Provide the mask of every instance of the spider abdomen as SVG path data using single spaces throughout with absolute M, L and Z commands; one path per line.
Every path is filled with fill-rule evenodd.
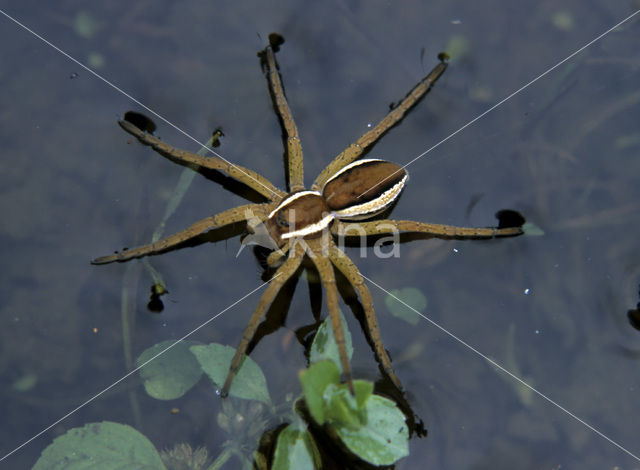
M 322 190 L 322 194 L 327 205 L 336 218 L 356 220 L 369 218 L 382 212 L 390 206 L 399 196 L 409 176 L 405 169 L 394 163 L 377 159 L 361 159 L 346 166 L 329 179 Z

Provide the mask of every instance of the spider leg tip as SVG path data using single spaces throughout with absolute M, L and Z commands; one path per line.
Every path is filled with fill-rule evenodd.
M 275 51 L 273 52 L 278 52 L 279 48 L 285 41 L 284 37 L 280 34 L 276 32 L 271 32 L 273 33 L 270 33 L 268 38 L 269 42 L 269 46 Z
M 90 260 L 90 264 L 93 265 L 99 265 L 106 264 L 110 262 L 113 255 L 107 255 L 109 256 L 104 256 L 96 258 Z
M 446 52 L 443 51 L 439 53 L 437 57 L 440 62 L 447 64 L 450 59 L 450 55 Z

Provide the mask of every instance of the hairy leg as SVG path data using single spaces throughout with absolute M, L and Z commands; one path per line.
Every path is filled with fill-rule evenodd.
M 184 166 L 197 166 L 222 172 L 245 184 L 272 201 L 280 199 L 286 194 L 276 187 L 264 177 L 253 171 L 248 169 L 231 163 L 224 159 L 217 156 L 213 156 L 203 157 L 194 153 L 184 150 L 178 149 L 162 141 L 156 137 L 148 133 L 143 131 L 129 122 L 121 119 L 118 124 L 126 131 L 138 139 L 142 144 L 150 146 L 154 150 L 163 156 L 175 162 Z
M 307 241 L 311 249 L 311 258 L 319 273 L 323 285 L 327 293 L 327 302 L 333 330 L 344 374 L 350 391 L 354 395 L 354 391 L 349 361 L 346 349 L 344 334 L 340 317 L 338 305 L 338 294 L 333 266 L 327 257 L 322 254 L 323 248 L 321 238 Z
M 317 190 L 321 190 L 329 178 L 345 166 L 354 161 L 361 156 L 366 149 L 376 143 L 384 134 L 401 120 L 412 107 L 416 105 L 419 100 L 427 94 L 437 80 L 445 71 L 447 64 L 443 57 L 440 57 L 441 62 L 409 92 L 401 102 L 396 106 L 375 126 L 333 159 L 321 173 L 313 184 L 312 189 Z
M 374 309 L 373 302 L 369 291 L 356 265 L 351 261 L 347 255 L 335 246 L 332 241 L 329 253 L 330 260 L 347 279 L 360 296 L 370 336 L 375 348 L 375 351 L 382 365 L 385 372 L 399 389 L 402 389 L 402 385 L 392 369 L 390 358 L 384 348 Z
M 260 218 L 262 220 L 266 219 L 269 211 L 275 207 L 273 202 L 268 204 L 249 204 L 237 207 L 198 221 L 186 229 L 166 237 L 150 244 L 131 249 L 127 249 L 113 254 L 97 258 L 91 261 L 92 264 L 105 264 L 113 262 L 123 262 L 135 258 L 139 258 L 145 256 L 158 254 L 210 230 L 234 223 L 244 221 L 253 216 Z
M 524 233 L 522 227 L 494 228 L 484 228 L 462 227 L 447 225 L 425 223 L 405 220 L 394 220 L 387 219 L 375 221 L 358 223 L 346 223 L 339 221 L 334 222 L 331 230 L 334 235 L 350 237 L 385 234 L 401 233 L 419 233 L 433 236 L 434 238 L 449 239 L 484 239 L 488 238 L 518 236 Z
M 253 337 L 263 315 L 275 297 L 282 287 L 295 273 L 299 267 L 304 257 L 304 248 L 300 245 L 295 245 L 291 254 L 287 260 L 276 272 L 262 296 L 245 329 L 235 354 L 231 362 L 228 374 L 220 393 L 222 397 L 227 396 L 233 379 L 237 373 L 239 369 L 246 350 L 249 343 Z
M 289 188 L 291 192 L 298 191 L 304 189 L 303 172 L 303 154 L 297 128 L 285 96 L 278 70 L 274 51 L 272 46 L 267 46 L 263 52 L 263 58 L 266 64 L 266 70 L 274 103 L 281 120 L 287 143 L 288 174 Z

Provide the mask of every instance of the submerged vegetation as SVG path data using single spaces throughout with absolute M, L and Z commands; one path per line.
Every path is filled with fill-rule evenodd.
M 272 402 L 265 376 L 255 361 L 246 357 L 215 420 L 227 439 L 218 455 L 206 447 L 193 447 L 186 443 L 178 443 L 170 449 L 160 451 L 141 433 L 129 425 L 104 421 L 69 430 L 46 448 L 33 470 L 78 469 L 104 469 L 133 468 L 161 470 L 216 470 L 234 458 L 234 468 L 295 470 L 321 468 L 327 459 L 334 460 L 336 451 L 341 452 L 343 460 L 377 465 L 390 465 L 409 454 L 407 418 L 394 401 L 374 393 L 374 383 L 362 380 L 354 380 L 355 395 L 350 394 L 347 384 L 340 383 L 341 363 L 329 318 L 320 327 L 309 350 L 310 366 L 299 374 L 302 394 L 277 405 Z M 139 355 L 136 362 L 147 395 L 157 400 L 173 400 L 189 392 L 205 374 L 213 386 L 211 397 L 214 401 L 223 383 L 235 350 L 230 347 L 214 343 L 206 345 L 191 341 L 168 340 L 152 346 Z M 350 334 L 344 322 L 345 332 L 350 344 Z

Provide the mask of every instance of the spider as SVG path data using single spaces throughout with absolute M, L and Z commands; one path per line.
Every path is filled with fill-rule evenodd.
M 186 229 L 150 244 L 94 259 L 93 264 L 120 262 L 168 251 L 208 231 L 236 223 L 245 223 L 249 233 L 266 235 L 272 242 L 267 264 L 276 269 L 245 329 L 220 394 L 226 396 L 263 315 L 286 282 L 296 274 L 305 259 L 315 266 L 326 294 L 330 318 L 345 379 L 352 394 L 353 385 L 339 312 L 335 270 L 340 272 L 359 296 L 373 349 L 385 373 L 401 391 L 402 387 L 392 368 L 391 361 L 383 345 L 371 295 L 357 267 L 337 245 L 333 237 L 354 237 L 404 233 L 421 234 L 427 238 L 468 239 L 514 236 L 524 233 L 520 227 L 477 228 L 459 227 L 404 220 L 374 219 L 394 205 L 408 178 L 407 170 L 396 164 L 378 159 L 360 159 L 380 138 L 395 125 L 424 97 L 447 68 L 447 54 L 439 54 L 439 63 L 376 125 L 334 158 L 318 176 L 310 189 L 305 189 L 303 181 L 303 153 L 296 125 L 284 93 L 275 55 L 284 40 L 273 33 L 269 38 L 269 45 L 258 54 L 267 79 L 276 112 L 280 120 L 286 145 L 288 192 L 282 191 L 256 172 L 230 163 L 217 156 L 205 158 L 190 152 L 174 148 L 125 120 L 119 121 L 119 125 L 143 144 L 176 163 L 223 172 L 261 194 L 268 202 L 242 205 L 198 221 Z

